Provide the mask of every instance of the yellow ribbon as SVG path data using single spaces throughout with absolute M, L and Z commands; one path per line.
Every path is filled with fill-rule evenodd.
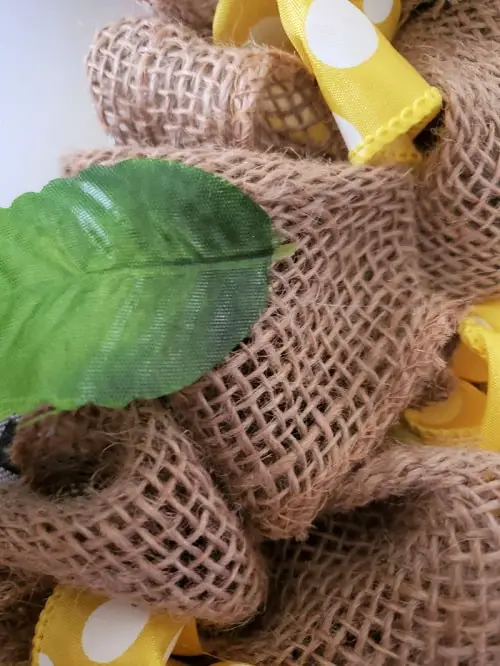
M 249 43 L 271 46 L 297 53 L 307 68 L 315 77 L 349 150 L 351 163 L 415 163 L 421 158 L 412 140 L 440 110 L 442 102 L 439 91 L 429 85 L 390 44 L 398 26 L 401 11 L 400 0 L 250 0 L 219 0 L 213 25 L 214 41 L 219 44 L 243 45 Z
M 453 357 L 451 367 L 456 379 L 456 388 L 447 400 L 430 405 L 421 410 L 406 409 L 405 419 L 410 428 L 414 432 L 426 443 L 443 445 L 470 444 L 495 452 L 500 451 L 500 301 L 494 301 L 474 307 L 459 327 L 460 340 Z
M 60 585 L 48 601 L 41 615 L 36 629 L 32 653 L 32 666 L 94 666 L 98 665 L 119 666 L 182 666 L 182 658 L 206 654 L 201 645 L 195 621 L 177 620 L 166 613 L 153 613 L 144 608 L 110 599 L 105 596 Z M 249 666 L 239 662 L 218 662 L 218 666 Z

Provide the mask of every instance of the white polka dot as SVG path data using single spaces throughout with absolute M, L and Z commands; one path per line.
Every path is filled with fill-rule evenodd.
M 54 666 L 52 661 L 46 654 L 42 653 L 39 654 L 38 666 Z
M 309 49 L 316 58 L 329 66 L 341 69 L 355 67 L 368 60 L 378 48 L 378 38 L 377 33 L 373 25 L 366 15 L 348 0 L 312 0 L 306 19 L 305 28 Z
M 108 601 L 97 608 L 90 616 L 85 625 L 82 636 L 82 648 L 87 657 L 92 661 L 99 664 L 109 663 L 122 656 L 134 643 L 148 623 L 149 615 L 147 611 L 118 601 Z
M 335 120 L 349 151 L 355 148 L 363 141 L 362 137 L 354 125 L 340 115 L 333 113 Z
M 290 49 L 290 42 L 286 33 L 283 28 L 279 17 L 265 17 L 255 24 L 251 30 L 249 36 L 250 40 L 260 45 L 272 46 L 283 49 Z
M 381 23 L 389 17 L 392 11 L 393 5 L 393 0 L 364 0 L 363 5 L 364 12 L 372 22 L 376 24 Z
M 174 649 L 179 637 L 182 632 L 182 627 L 174 636 L 171 641 L 166 650 L 163 659 L 166 663 L 167 662 L 171 655 Z

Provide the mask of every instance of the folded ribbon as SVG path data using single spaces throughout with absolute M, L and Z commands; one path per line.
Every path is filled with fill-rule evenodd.
M 389 43 L 397 29 L 401 11 L 400 0 L 283 0 L 219 0 L 214 21 L 214 42 L 221 44 L 243 45 L 250 42 L 296 52 L 307 68 L 315 77 L 349 150 L 349 157 L 352 163 L 415 163 L 421 157 L 413 144 L 413 139 L 440 110 L 442 102 L 439 91 L 429 85 Z
M 408 409 L 405 413 L 405 419 L 410 428 L 414 432 L 426 443 L 445 445 L 472 445 L 495 452 L 500 451 L 500 300 L 475 306 L 458 328 L 460 339 L 452 359 L 451 368 L 456 380 L 455 388 L 447 400 L 430 405 L 420 410 Z
M 32 666 L 92 666 L 106 664 L 114 666 L 179 666 L 182 658 L 206 654 L 200 643 L 195 621 L 178 620 L 163 612 L 153 613 L 144 608 L 129 604 L 86 591 L 59 586 L 49 600 L 39 619 L 33 643 Z M 218 662 L 217 666 L 247 666 L 239 662 Z

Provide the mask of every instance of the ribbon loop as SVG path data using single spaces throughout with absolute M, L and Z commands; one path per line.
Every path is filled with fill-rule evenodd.
M 249 42 L 282 48 L 297 53 L 306 67 L 315 77 L 349 150 L 349 157 L 352 163 L 415 163 L 421 158 L 412 140 L 440 110 L 442 101 L 438 90 L 430 86 L 389 43 L 396 31 L 400 16 L 400 0 L 385 0 L 374 4 L 359 0 L 271 0 L 219 0 L 214 23 L 214 40 L 220 44 L 242 45 Z
M 452 370 L 457 380 L 455 389 L 446 401 L 430 405 L 421 410 L 406 410 L 405 419 L 412 430 L 426 443 L 443 445 L 470 444 L 495 452 L 500 451 L 500 300 L 475 306 L 459 327 L 460 341 L 452 360 Z
M 160 612 L 151 612 L 146 609 L 82 590 L 59 586 L 49 600 L 39 619 L 33 643 L 32 666 L 93 666 L 100 664 L 115 666 L 184 666 L 182 658 L 206 654 L 200 642 L 195 619 L 182 620 Z M 220 662 L 218 666 L 249 666 L 242 663 Z

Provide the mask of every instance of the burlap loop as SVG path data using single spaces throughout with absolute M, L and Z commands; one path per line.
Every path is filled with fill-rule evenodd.
M 254 614 L 266 595 L 266 570 L 252 542 L 241 528 L 237 516 L 231 513 L 198 460 L 190 443 L 175 424 L 163 406 L 157 403 L 148 403 L 113 412 L 98 420 L 99 427 L 92 431 L 93 419 L 89 416 L 85 433 L 85 414 L 75 421 L 72 414 L 49 417 L 38 426 L 46 436 L 23 434 L 35 447 L 31 459 L 36 462 L 47 435 L 54 438 L 54 451 L 64 452 L 69 445 L 65 435 L 72 426 L 82 441 L 94 439 L 93 452 L 101 448 L 101 458 L 107 457 L 110 438 L 122 457 L 122 465 L 113 476 L 86 484 L 75 497 L 47 497 L 24 486 L 1 489 L 0 544 L 0 564 L 13 567 L 21 565 L 28 572 L 49 575 L 56 572 L 58 582 L 102 592 L 108 595 L 166 609 L 179 616 L 191 616 L 218 625 L 230 625 L 244 620 Z M 36 475 L 25 462 L 26 479 Z M 55 454 L 51 469 L 58 470 L 58 458 Z M 68 470 L 63 460 L 62 475 Z M 108 431 L 103 435 L 102 428 L 106 423 Z M 38 471 L 38 485 L 43 485 Z
M 500 4 L 495 0 L 450 1 L 439 2 L 410 19 L 399 35 L 397 46 L 430 83 L 439 87 L 445 98 L 445 109 L 441 127 L 437 131 L 435 143 L 423 166 L 421 189 L 418 211 L 422 262 L 435 284 L 453 295 L 477 302 L 500 295 L 500 118 L 498 112 L 500 77 L 500 57 L 498 49 L 500 38 Z
M 190 29 L 177 23 L 166 23 L 160 19 L 126 19 L 103 29 L 96 38 L 88 57 L 87 66 L 95 107 L 105 128 L 118 142 L 155 146 L 167 143 L 171 146 L 186 147 L 214 143 L 266 150 L 275 147 L 289 148 L 301 153 L 342 155 L 346 152 L 333 118 L 314 81 L 297 57 L 274 49 L 217 47 L 204 40 Z
M 500 559 L 500 469 L 498 456 L 478 453 L 432 450 L 420 470 L 427 475 L 426 485 L 396 502 L 379 503 L 342 515 L 330 515 L 316 525 L 305 543 L 289 541 L 269 544 L 268 554 L 274 574 L 266 614 L 244 630 L 219 638 L 213 648 L 227 658 L 244 659 L 256 664 L 291 665 L 318 664 L 388 666 L 492 666 L 500 661 L 499 603 Z
M 293 259 L 273 267 L 269 308 L 248 337 L 222 366 L 202 377 L 198 383 L 170 397 L 172 409 L 198 446 L 199 453 L 218 476 L 229 498 L 264 535 L 274 538 L 303 535 L 336 488 L 344 488 L 338 504 L 348 503 L 353 470 L 375 457 L 385 434 L 404 407 L 414 400 L 431 375 L 445 365 L 439 354 L 455 325 L 456 309 L 429 291 L 419 271 L 414 224 L 414 194 L 409 176 L 395 168 L 362 168 L 303 160 L 299 161 L 274 154 L 265 155 L 242 150 L 216 152 L 212 147 L 186 150 L 125 148 L 76 156 L 65 168 L 68 175 L 93 164 L 107 164 L 138 155 L 180 160 L 221 175 L 244 190 L 266 209 L 283 238 L 298 245 Z

